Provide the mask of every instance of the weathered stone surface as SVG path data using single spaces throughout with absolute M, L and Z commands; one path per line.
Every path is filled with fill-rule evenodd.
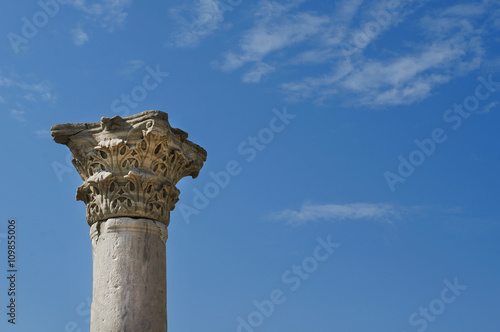
M 121 218 L 111 218 L 104 222 L 94 223 L 91 227 L 90 234 L 92 242 L 93 264 L 93 299 L 91 311 L 91 332 L 128 331 L 144 331 L 167 332 L 166 293 L 166 256 L 165 243 L 168 230 L 164 224 L 147 219 Z
M 55 125 L 51 129 L 55 142 L 68 145 L 74 158 L 73 163 L 84 182 L 77 190 L 76 198 L 85 202 L 92 243 L 93 261 L 93 300 L 91 314 L 91 332 L 109 332 L 144 331 L 167 332 L 166 293 L 166 258 L 165 245 L 170 214 L 178 200 L 179 191 L 174 185 L 185 176 L 196 178 L 206 159 L 206 150 L 187 140 L 188 134 L 169 125 L 167 114 L 159 111 L 147 111 L 139 114 L 123 118 L 118 116 L 111 118 L 102 117 L 101 122 L 92 123 Z
M 73 163 L 84 182 L 77 190 L 76 199 L 85 202 L 87 211 L 87 220 L 90 225 L 109 218 L 124 217 L 146 218 L 159 221 L 168 226 L 170 213 L 174 208 L 180 192 L 174 185 L 185 176 L 196 178 L 206 159 L 206 150 L 186 139 L 188 135 L 184 131 L 170 126 L 167 114 L 159 111 L 147 111 L 139 114 L 123 118 L 116 116 L 112 118 L 102 117 L 101 122 L 91 123 L 54 125 L 51 129 L 54 140 L 69 147 L 74 158 Z

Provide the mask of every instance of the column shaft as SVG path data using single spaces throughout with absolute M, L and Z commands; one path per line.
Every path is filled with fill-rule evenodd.
M 90 233 L 92 242 L 93 262 L 93 299 L 91 317 L 91 332 L 135 332 L 144 331 L 167 332 L 166 293 L 166 257 L 165 242 L 167 234 L 167 227 L 161 223 L 148 219 L 121 218 L 111 218 L 104 222 L 99 222 L 92 225 Z

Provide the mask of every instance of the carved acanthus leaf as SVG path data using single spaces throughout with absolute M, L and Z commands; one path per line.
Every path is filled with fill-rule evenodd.
M 147 111 L 134 116 L 123 118 L 118 117 L 102 119 L 101 123 L 56 125 L 52 129 L 52 134 L 56 142 L 68 145 L 74 157 L 73 162 L 84 183 L 77 189 L 76 199 L 85 202 L 87 210 L 87 220 L 89 224 L 115 217 L 132 217 L 153 219 L 168 225 L 170 212 L 175 207 L 180 191 L 174 186 L 182 177 L 189 176 L 196 177 L 206 159 L 206 151 L 197 145 L 187 140 L 187 134 L 179 129 L 171 128 L 166 113 L 155 111 Z

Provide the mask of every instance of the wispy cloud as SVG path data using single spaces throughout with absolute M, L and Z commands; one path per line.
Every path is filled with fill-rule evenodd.
M 363 219 L 375 221 L 390 222 L 400 217 L 400 213 L 393 205 L 389 204 L 351 203 L 353 204 L 327 204 L 323 205 L 313 204 L 305 204 L 298 210 L 287 209 L 282 211 L 273 213 L 268 216 L 269 219 L 285 221 L 288 225 L 301 225 L 320 220 L 329 221 L 339 221 L 359 219 Z
M 447 15 L 456 16 L 460 16 L 464 17 L 469 16 L 474 16 L 484 14 L 487 9 L 484 1 L 483 3 L 465 4 L 458 4 L 450 7 L 444 10 L 439 14 L 442 16 L 449 16 Z
M 142 60 L 135 59 L 137 60 L 129 60 L 123 68 L 119 70 L 118 74 L 124 76 L 129 77 L 135 72 L 144 66 L 145 62 Z
M 12 79 L 7 78 L 2 76 L 0 76 L 0 87 L 7 87 L 11 86 L 15 84 Z
M 336 2 L 336 10 L 334 11 L 335 15 L 335 20 L 341 24 L 345 25 L 349 25 L 358 12 L 364 0 L 344 0 Z
M 55 102 L 57 98 L 48 82 L 44 81 L 39 83 L 31 83 L 17 82 L 18 87 L 24 90 L 31 91 L 36 94 L 37 97 L 34 97 L 32 100 L 40 99 L 47 102 Z M 30 95 L 33 96 L 33 94 Z
M 490 30 L 500 25 L 499 3 L 485 0 L 476 4 L 438 5 L 427 11 L 420 10 L 428 0 L 417 1 L 413 0 L 395 2 L 386 0 L 367 1 L 359 0 L 341 0 L 331 4 L 330 11 L 319 11 L 307 1 L 301 0 L 278 1 L 262 0 L 254 4 L 252 25 L 238 35 L 233 47 L 221 53 L 221 58 L 213 62 L 214 68 L 227 72 L 232 72 L 243 68 L 242 81 L 246 83 L 256 83 L 272 72 L 293 71 L 297 78 L 281 83 L 280 87 L 290 101 L 310 99 L 319 104 L 325 103 L 336 97 L 342 98 L 343 103 L 380 107 L 415 103 L 427 98 L 435 93 L 437 87 L 477 70 L 485 62 L 486 54 L 484 35 Z M 399 42 L 386 43 L 386 34 L 391 34 L 391 38 L 402 38 Z M 346 45 L 353 51 L 346 54 Z M 405 40 L 402 34 L 412 35 Z
M 189 7 L 185 6 L 176 7 L 171 10 L 170 14 L 173 19 L 177 21 L 178 27 L 176 31 L 171 34 L 168 46 L 183 48 L 188 48 L 197 46 L 203 38 L 208 36 L 221 27 L 224 19 L 224 11 L 219 1 L 215 0 L 195 0 Z
M 299 3 L 295 2 L 285 5 L 272 1 L 261 1 L 259 9 L 256 14 L 257 18 L 255 25 L 244 33 L 239 43 L 239 50 L 226 52 L 223 56 L 223 60 L 219 67 L 225 71 L 231 71 L 239 68 L 247 63 L 260 62 L 269 54 L 306 41 L 311 37 L 317 35 L 322 29 L 326 25 L 330 23 L 330 17 L 306 12 L 290 13 Z
M 492 109 L 496 109 L 497 107 L 500 103 L 497 101 L 493 101 L 488 104 L 483 108 L 482 108 L 480 112 L 477 113 L 489 113 Z
M 478 67 L 479 63 L 474 66 L 466 56 L 467 50 L 474 47 L 463 40 L 459 39 L 433 44 L 419 54 L 403 56 L 384 62 L 368 62 L 355 69 L 340 82 L 340 86 L 353 93 L 363 93 L 361 103 L 376 105 L 389 105 L 408 104 L 426 98 L 434 87 L 447 82 L 458 75 L 462 75 Z M 460 66 L 465 67 L 470 66 L 469 70 L 460 73 Z
M 425 38 L 420 42 L 397 52 L 391 52 L 382 59 L 367 53 L 364 49 L 359 50 L 359 54 L 347 60 L 339 57 L 328 74 L 303 78 L 297 81 L 284 83 L 280 86 L 291 101 L 313 98 L 320 104 L 341 92 L 343 96 L 350 96 L 354 103 L 375 106 L 410 104 L 426 98 L 432 94 L 436 87 L 458 77 L 464 76 L 480 67 L 485 53 L 481 36 L 482 28 L 473 26 L 481 23 L 477 16 L 485 12 L 482 8 L 469 12 L 465 7 L 455 6 L 454 7 L 437 10 L 421 19 L 419 25 Z M 306 62 L 308 58 L 326 58 L 338 56 L 333 50 L 320 48 L 302 53 L 296 60 Z M 477 21 L 472 23 L 471 16 Z
M 85 0 L 72 0 L 73 6 L 87 14 L 93 21 L 97 21 L 101 26 L 111 32 L 124 26 L 128 14 L 125 10 L 132 5 L 132 0 L 102 0 L 89 3 Z
M 280 58 L 274 61 L 282 66 L 306 64 L 316 64 L 327 63 L 334 59 L 342 58 L 343 54 L 340 45 L 353 38 L 361 31 L 369 20 L 375 21 L 375 17 L 365 14 L 370 11 L 382 9 L 383 5 L 387 5 L 387 1 L 378 1 L 371 5 L 367 5 L 361 12 L 363 0 L 343 0 L 333 4 L 334 11 L 329 13 L 307 10 L 302 7 L 308 2 L 301 0 L 279 2 L 270 0 L 263 0 L 258 2 L 257 8 L 254 15 L 256 18 L 253 27 L 243 32 L 238 43 L 238 48 L 224 52 L 221 61 L 214 61 L 215 67 L 228 72 L 233 71 L 250 63 L 260 63 L 271 57 Z M 380 30 L 384 30 L 397 23 L 397 19 L 392 19 Z M 243 77 L 244 82 L 253 83 L 254 81 L 246 79 L 246 73 Z M 407 12 L 401 10 L 403 17 Z M 368 42 L 364 44 L 364 48 L 370 43 Z
M 55 102 L 57 98 L 52 89 L 51 85 L 48 81 L 34 82 L 33 83 L 33 79 L 24 79 L 15 74 L 11 74 L 10 77 L 7 77 L 0 75 L 0 87 L 7 89 L 11 89 L 15 92 L 9 93 L 9 97 L 17 94 L 21 94 L 23 99 L 33 101 L 37 101 L 39 100 L 47 102 Z M 17 93 L 14 91 L 18 89 Z M 18 91 L 21 90 L 21 93 Z
M 46 138 L 50 139 L 51 137 L 50 131 L 48 130 L 43 129 L 41 130 L 36 130 L 34 134 L 40 138 Z
M 242 81 L 248 83 L 256 83 L 260 82 L 263 77 L 275 71 L 276 69 L 275 67 L 265 63 L 257 63 L 257 64 L 242 76 Z
M 73 29 L 70 31 L 74 45 L 81 46 L 85 44 L 89 39 L 89 38 L 86 32 L 80 27 Z
M 0 74 L 0 90 L 5 97 L 0 96 L 0 102 L 7 105 L 10 109 L 8 113 L 10 117 L 22 123 L 29 121 L 29 113 L 24 110 L 32 109 L 33 105 L 37 108 L 41 107 L 42 103 L 54 103 L 57 101 L 57 97 L 52 88 L 50 82 L 46 81 L 38 81 L 31 75 L 27 76 L 21 76 L 12 72 L 7 76 Z
M 25 111 L 21 110 L 12 109 L 10 112 L 11 117 L 17 120 L 17 121 L 24 122 L 26 121 L 25 115 Z

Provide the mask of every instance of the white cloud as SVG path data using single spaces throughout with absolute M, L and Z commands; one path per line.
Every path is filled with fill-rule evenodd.
M 400 217 L 400 214 L 394 206 L 390 204 L 351 203 L 353 204 L 327 204 L 323 205 L 311 204 L 305 204 L 298 210 L 292 210 L 288 209 L 268 215 L 269 219 L 286 221 L 288 225 L 302 225 L 307 223 L 321 220 L 330 221 L 339 221 L 346 220 L 363 219 L 376 221 L 389 222 Z
M 411 56 L 403 56 L 387 62 L 369 62 L 353 70 L 339 85 L 347 90 L 356 93 L 360 92 L 364 93 L 363 102 L 367 104 L 384 105 L 408 104 L 427 97 L 432 89 L 436 86 L 447 82 L 458 73 L 461 64 L 465 65 L 469 62 L 464 58 L 469 45 L 462 41 L 451 40 L 446 43 L 440 43 L 432 45 L 421 53 Z
M 51 138 L 51 134 L 49 130 L 41 129 L 43 130 L 36 130 L 35 133 L 39 138 Z
M 33 97 L 32 93 L 31 96 L 31 100 L 37 100 L 37 98 L 47 102 L 55 102 L 57 98 L 53 91 L 52 90 L 49 83 L 48 82 L 34 83 L 36 84 L 29 83 L 19 82 L 18 81 L 17 86 L 24 90 L 31 91 L 36 94 L 37 97 Z
M 72 36 L 72 39 L 75 45 L 80 46 L 81 46 L 86 43 L 89 39 L 88 35 L 84 32 L 82 28 L 79 27 L 79 28 L 72 29 L 70 32 Z
M 6 102 L 4 97 L 2 96 L 0 96 L 0 103 L 5 103 Z
M 401 2 L 394 13 L 388 0 L 368 2 L 360 0 L 343 0 L 332 3 L 332 12 L 317 12 L 306 6 L 307 0 L 284 1 L 260 0 L 254 10 L 254 23 L 250 28 L 242 32 L 235 47 L 222 53 L 222 61 L 213 61 L 214 67 L 229 72 L 250 65 L 242 77 L 242 81 L 249 83 L 259 82 L 266 74 L 294 65 L 293 73 L 305 75 L 296 80 L 281 84 L 281 88 L 289 100 L 312 99 L 319 104 L 341 94 L 347 103 L 375 106 L 389 106 L 415 103 L 432 95 L 437 87 L 458 77 L 462 77 L 479 68 L 485 61 L 486 53 L 482 37 L 491 25 L 500 20 L 491 1 L 486 0 L 473 5 L 456 5 L 424 11 L 418 11 L 427 0 Z M 397 34 L 410 33 L 418 38 L 405 40 L 403 35 L 400 42 L 378 45 L 384 34 L 411 18 L 412 29 L 402 28 Z M 378 23 L 378 31 L 364 40 L 366 44 L 356 45 L 356 38 Z M 342 45 L 350 45 L 356 52 L 347 57 L 343 50 Z M 296 67 L 316 65 L 311 71 Z M 262 63 L 273 63 L 274 67 L 267 67 Z M 311 72 L 321 73 L 314 77 Z M 417 13 L 425 16 L 411 16 Z
M 127 76 L 128 77 L 138 70 L 144 66 L 145 62 L 141 60 L 132 60 L 128 61 L 124 68 L 120 69 L 118 73 L 123 76 Z
M 280 1 L 268 0 L 261 0 L 257 2 L 257 8 L 255 12 L 254 16 L 261 18 L 270 19 L 275 17 L 279 17 L 288 12 L 299 7 L 303 3 L 304 3 L 310 0 L 284 0 Z
M 319 91 L 323 91 L 329 87 L 330 87 L 329 91 L 337 91 L 335 85 L 341 80 L 352 72 L 353 72 L 355 68 L 349 61 L 340 65 L 330 74 L 319 77 L 309 77 L 297 82 L 284 83 L 282 86 L 283 91 L 286 93 L 291 101 L 295 101 L 314 97 Z
M 268 64 L 264 63 L 257 63 L 252 69 L 245 73 L 242 77 L 242 81 L 246 83 L 256 83 L 260 82 L 263 77 L 275 71 L 277 69 L 276 68 Z
M 474 4 L 460 4 L 452 6 L 444 10 L 440 13 L 443 16 L 475 16 L 483 14 L 486 10 L 486 8 L 483 3 L 476 3 Z
M 296 56 L 292 59 L 291 63 L 296 64 L 319 64 L 324 63 L 333 58 L 338 56 L 339 52 L 330 48 L 318 48 L 304 51 Z
M 349 24 L 357 13 L 359 12 L 360 7 L 364 0 L 345 0 L 337 2 L 337 7 L 335 21 L 339 21 L 344 24 Z
M 8 87 L 13 85 L 13 81 L 12 80 L 2 76 L 0 76 L 0 86 L 4 87 Z
M 387 30 L 401 21 L 410 11 L 411 3 L 400 4 L 400 7 L 407 6 L 410 8 L 401 11 L 397 14 L 388 14 L 387 1 L 378 1 L 367 3 L 362 0 L 346 0 L 337 2 L 329 24 L 319 32 L 317 38 L 319 42 L 304 51 L 294 58 L 293 63 L 322 63 L 334 58 L 344 58 L 343 48 L 354 49 L 359 52 L 367 47 Z M 374 25 L 380 30 L 374 35 L 368 36 L 365 32 L 366 28 Z M 376 20 L 384 17 L 383 26 Z M 361 45 L 356 41 L 359 37 L 365 44 Z M 376 17 L 372 15 L 376 12 Z M 386 14 L 379 14 L 382 12 Z
M 75 7 L 88 15 L 93 20 L 97 21 L 104 28 L 111 32 L 123 27 L 125 23 L 128 14 L 125 10 L 132 4 L 132 0 L 106 0 L 96 1 L 89 3 L 85 0 L 73 0 L 72 3 Z
M 25 111 L 13 109 L 10 112 L 11 117 L 21 122 L 25 122 L 26 121 L 25 116 Z
M 299 45 L 306 49 L 291 59 L 291 63 L 295 64 L 306 63 L 322 63 L 336 57 L 343 57 L 339 44 L 352 43 L 354 38 L 362 31 L 368 22 L 376 22 L 375 18 L 367 13 L 373 10 L 386 10 L 387 1 L 379 1 L 368 4 L 361 11 L 363 0 L 345 0 L 332 3 L 334 10 L 328 14 L 311 11 L 300 11 L 300 6 L 304 1 L 292 1 L 281 3 L 269 0 L 259 1 L 255 15 L 256 19 L 253 27 L 245 31 L 239 41 L 239 50 L 226 51 L 223 55 L 223 62 L 219 66 L 222 70 L 229 71 L 234 70 L 249 62 L 261 62 L 266 56 L 270 56 L 293 46 Z M 389 14 L 389 19 L 380 30 L 385 30 L 399 21 Z M 376 37 L 372 37 L 364 46 L 365 47 Z M 356 20 L 356 27 L 352 24 L 358 16 L 362 17 Z M 407 14 L 403 11 L 399 15 L 404 16 Z
M 256 25 L 244 33 L 240 43 L 239 51 L 230 51 L 224 54 L 224 60 L 220 68 L 225 71 L 231 71 L 240 67 L 249 62 L 259 62 L 270 53 L 301 43 L 318 34 L 326 24 L 330 23 L 330 19 L 326 16 L 307 13 L 287 14 L 286 10 L 271 2 L 266 2 L 270 8 L 268 13 L 257 20 Z
M 492 109 L 496 109 L 497 107 L 500 103 L 498 101 L 494 101 L 492 102 L 491 102 L 484 107 L 482 109 L 480 112 L 476 112 L 479 113 L 489 113 Z
M 479 68 L 483 61 L 485 54 L 479 29 L 475 29 L 471 23 L 462 17 L 458 18 L 447 17 L 443 18 L 442 11 L 426 17 L 421 20 L 420 27 L 427 38 L 418 44 L 414 45 L 403 52 L 395 52 L 383 60 L 371 58 L 367 58 L 364 52 L 348 61 L 341 59 L 334 65 L 330 73 L 315 77 L 309 77 L 293 82 L 284 83 L 281 87 L 291 101 L 313 98 L 320 103 L 341 92 L 350 96 L 355 103 L 373 106 L 380 106 L 409 104 L 417 102 L 430 96 L 436 87 L 446 83 L 455 78 L 464 76 Z M 302 59 L 314 56 L 314 52 L 301 54 Z M 459 11 L 455 9 L 453 13 Z
M 34 83 L 30 83 L 23 81 L 17 74 L 12 74 L 9 79 L 0 75 L 0 87 L 8 88 L 13 89 L 18 89 L 22 90 L 22 98 L 27 100 L 34 101 L 40 100 L 48 102 L 55 102 L 57 98 L 56 97 L 52 90 L 49 82 L 45 81 Z
M 23 96 L 23 97 L 25 100 L 32 101 L 36 101 L 36 98 L 34 94 L 32 93 L 28 93 Z
M 220 28 L 224 19 L 224 10 L 221 4 L 218 0 L 196 0 L 194 4 L 188 8 L 184 6 L 175 8 L 171 10 L 171 17 L 175 19 L 179 25 L 178 29 L 173 33 L 171 35 L 169 46 L 184 48 L 194 47 L 198 45 L 202 39 L 210 35 L 216 30 Z M 185 17 L 187 14 L 188 18 Z
M 344 57 L 340 45 L 352 41 L 368 22 L 375 21 L 374 17 L 368 14 L 372 10 L 380 11 L 387 8 L 387 1 L 379 1 L 368 4 L 362 9 L 363 0 L 345 0 L 332 3 L 334 10 L 330 13 L 300 10 L 303 0 L 279 2 L 268 0 L 259 1 L 254 15 L 256 19 L 253 26 L 244 32 L 239 40 L 237 49 L 229 50 L 222 54 L 223 59 L 220 63 L 214 62 L 215 67 L 225 71 L 233 71 L 249 63 L 259 63 L 269 57 L 278 56 L 289 60 L 281 61 L 272 61 L 283 65 L 320 64 Z M 381 30 L 387 29 L 399 21 L 393 18 L 389 22 L 385 23 Z M 289 57 L 289 53 L 299 51 L 297 55 Z M 358 27 L 352 27 L 355 17 Z M 321 94 L 326 95 L 327 91 L 323 90 Z M 401 16 L 405 16 L 406 12 L 402 11 Z M 330 86 L 329 93 L 334 90 Z M 303 96 L 308 94 L 300 92 Z M 370 42 L 376 38 L 371 38 Z

